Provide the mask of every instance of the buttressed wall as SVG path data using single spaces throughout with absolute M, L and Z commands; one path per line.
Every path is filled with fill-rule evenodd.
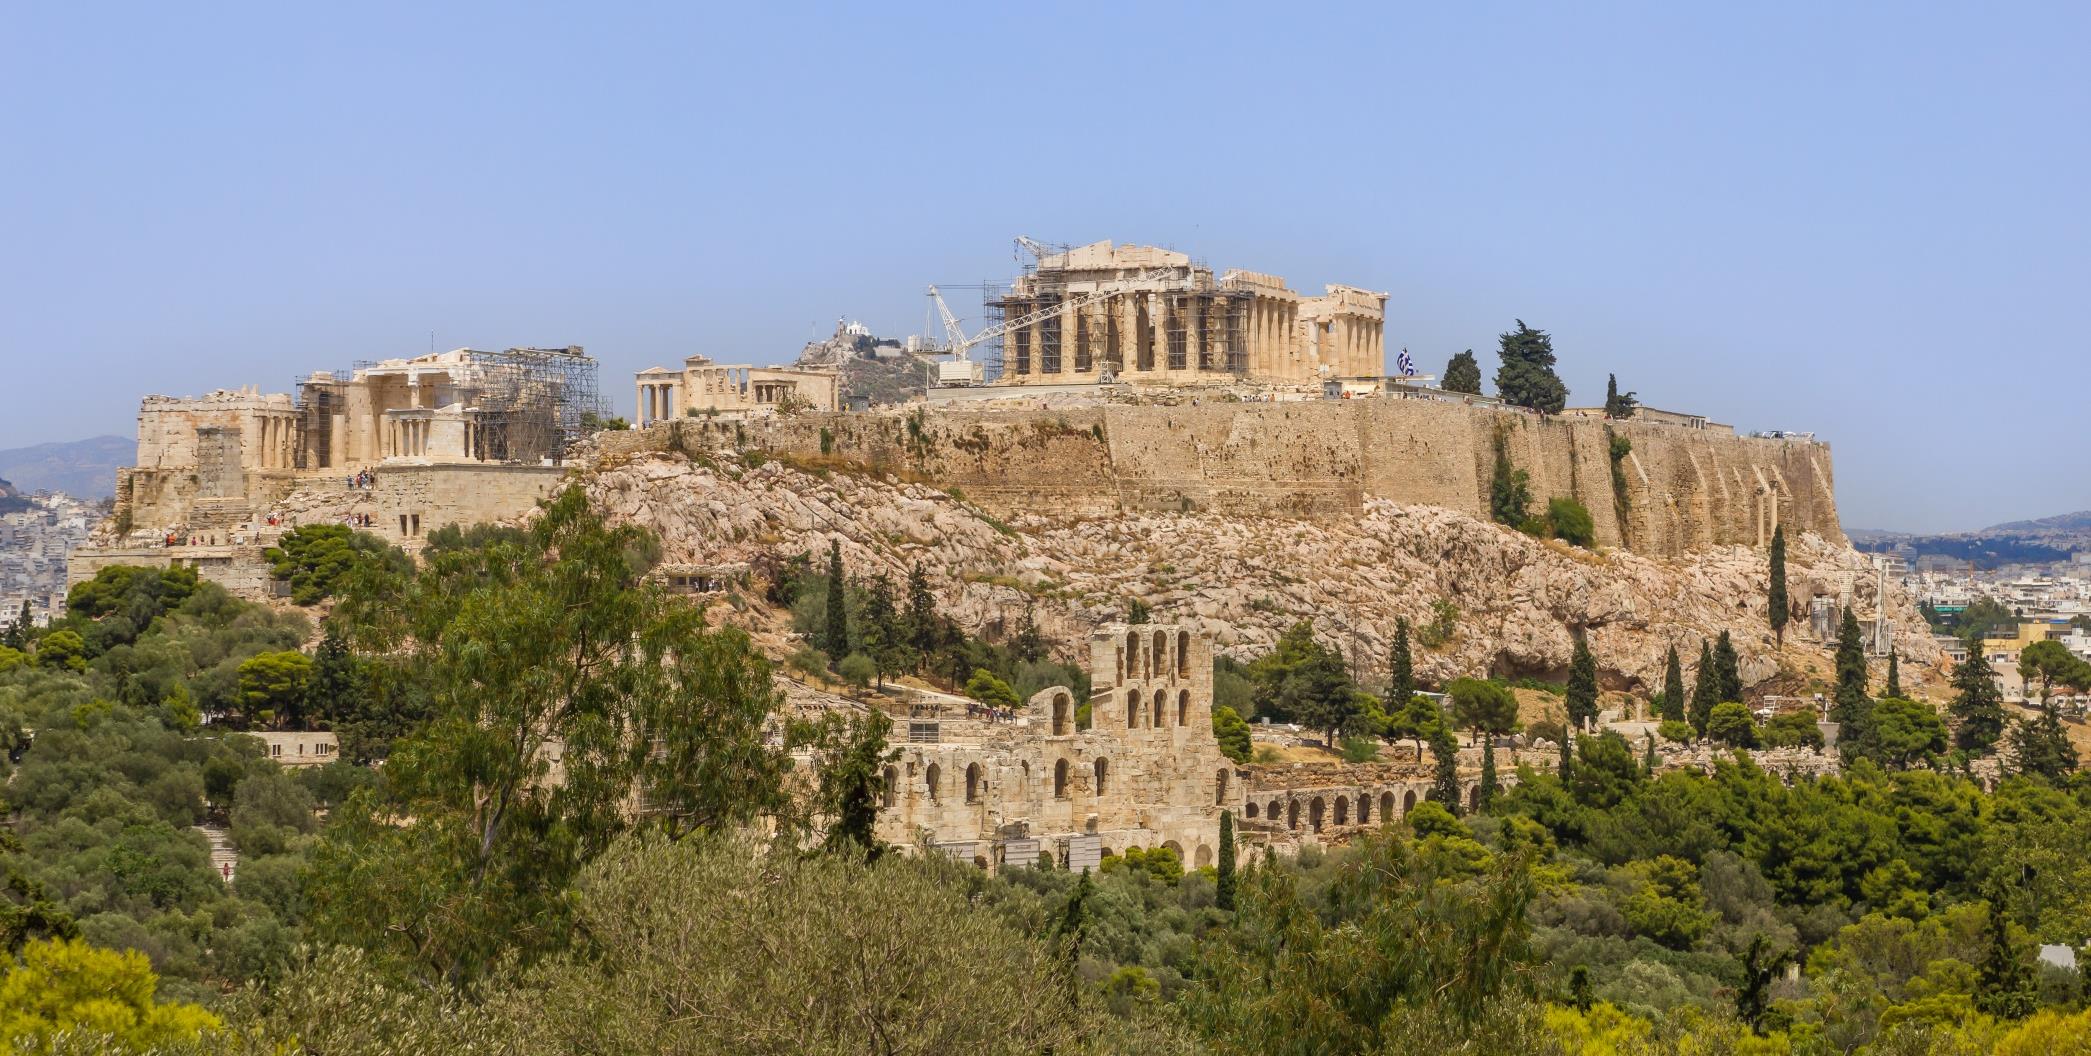
M 997 512 L 1026 511 L 1076 516 L 1110 516 L 1126 510 L 1223 512 L 1231 515 L 1336 518 L 1357 514 L 1367 498 L 1446 507 L 1486 519 L 1495 445 L 1499 435 L 1513 465 L 1529 474 L 1535 514 L 1554 496 L 1574 497 L 1591 512 L 1599 543 L 1661 556 L 1721 545 L 1765 545 L 1778 524 L 1843 542 L 1835 505 L 1830 449 L 1818 442 L 1738 437 L 1663 425 L 1564 419 L 1429 400 L 1384 398 L 1283 403 L 1216 403 L 1185 407 L 1111 405 L 1054 411 L 936 408 L 899 415 L 805 415 L 744 425 L 747 445 L 811 458 L 821 454 L 826 433 L 830 455 L 923 476 Z M 611 447 L 660 447 L 677 434 L 660 428 L 616 439 Z M 670 426 L 694 438 L 734 426 L 688 421 Z M 1614 461 L 1614 438 L 1628 448 Z

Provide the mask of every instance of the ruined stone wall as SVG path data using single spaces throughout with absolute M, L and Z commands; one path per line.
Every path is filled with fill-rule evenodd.
M 1744 438 L 1673 426 L 1576 420 L 1421 399 L 1361 399 L 1175 406 L 1106 405 L 1058 410 L 993 410 L 946 406 L 902 414 L 808 415 L 751 423 L 688 422 L 603 438 L 605 452 L 698 448 L 725 441 L 797 457 L 843 459 L 956 489 L 987 509 L 1088 516 L 1205 510 L 1233 515 L 1328 519 L 1358 515 L 1368 497 L 1443 507 L 1486 519 L 1495 443 L 1500 436 L 1514 466 L 1529 473 L 1535 515 L 1555 496 L 1575 497 L 1591 512 L 1599 543 L 1664 557 L 1720 545 L 1765 545 L 1777 523 L 1840 543 L 1829 447 L 1814 442 Z M 1630 446 L 1615 474 L 1611 450 L 1615 435 Z

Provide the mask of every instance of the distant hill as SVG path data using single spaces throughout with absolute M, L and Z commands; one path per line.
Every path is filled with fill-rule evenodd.
M 1906 547 L 1918 555 L 1946 555 L 1960 561 L 1971 561 L 1986 568 L 2006 564 L 2044 564 L 2070 560 L 2073 553 L 2091 550 L 2091 510 L 2043 518 L 2005 523 L 1972 532 L 1929 535 L 1866 529 L 1846 530 L 1858 550 L 1883 551 Z
M 136 452 L 135 441 L 115 436 L 101 436 L 77 441 L 46 443 L 18 449 L 0 450 L 0 476 L 12 481 L 21 492 L 47 490 L 62 491 L 81 498 L 101 498 L 113 495 L 116 469 L 130 463 Z

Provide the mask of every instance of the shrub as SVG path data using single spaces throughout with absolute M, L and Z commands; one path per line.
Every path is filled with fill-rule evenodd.
M 1586 547 L 1594 540 L 1594 524 L 1588 509 L 1573 498 L 1557 497 L 1550 500 L 1546 517 L 1551 535 L 1577 546 Z
M 1676 720 L 1669 720 L 1661 723 L 1657 730 L 1658 736 L 1667 741 L 1680 744 L 1688 744 L 1697 738 L 1697 730 L 1687 722 Z
M 1347 763 L 1362 763 L 1376 761 L 1378 752 L 1378 745 L 1372 738 L 1352 736 L 1343 739 L 1341 743 L 1342 754 Z
M 1762 727 L 1763 744 L 1770 747 L 1805 747 L 1819 751 L 1824 747 L 1824 739 L 1820 728 L 1814 717 L 1806 712 L 1785 712 L 1775 716 Z
M 1714 741 L 1736 748 L 1752 748 L 1757 746 L 1758 740 L 1755 722 L 1746 706 L 1738 702 L 1729 701 L 1718 704 L 1713 708 L 1708 717 L 1707 736 Z
M 837 665 L 837 672 L 843 680 L 861 692 L 868 687 L 877 674 L 877 666 L 871 658 L 860 652 L 852 652 Z

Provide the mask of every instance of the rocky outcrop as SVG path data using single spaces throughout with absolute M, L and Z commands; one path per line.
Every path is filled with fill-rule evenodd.
M 919 563 L 946 609 L 968 627 L 994 636 L 1029 610 L 1043 631 L 1060 642 L 1082 642 L 1091 626 L 1121 617 L 1130 598 L 1143 599 L 1159 619 L 1202 621 L 1222 651 L 1245 657 L 1262 652 L 1293 622 L 1310 618 L 1370 682 L 1380 679 L 1397 617 L 1422 631 L 1450 604 L 1449 635 L 1417 650 L 1417 666 L 1433 680 L 1487 672 L 1563 678 L 1577 631 L 1585 632 L 1612 688 L 1652 689 L 1660 684 L 1665 651 L 1674 642 L 1690 664 L 1703 640 L 1729 629 L 1751 685 L 1821 660 L 1825 645 L 1800 639 L 1810 596 L 1851 590 L 1861 611 L 1872 609 L 1874 584 L 1862 557 L 1841 542 L 1802 532 L 1789 542 L 1789 579 L 1796 612 L 1782 656 L 1767 627 L 1765 552 L 1755 547 L 1716 546 L 1659 559 L 1622 549 L 1585 550 L 1526 536 L 1450 509 L 1368 498 L 1356 516 L 1306 519 L 1232 516 L 1207 510 L 1072 517 L 1042 500 L 1037 511 L 996 516 L 937 487 L 888 476 L 768 462 L 752 467 L 707 456 L 644 452 L 610 456 L 582 478 L 591 495 L 613 518 L 657 531 L 668 562 L 720 563 L 822 551 L 837 540 L 853 576 L 884 572 L 898 579 Z M 1922 680 L 1938 653 L 1907 598 L 1887 598 L 1908 680 Z

